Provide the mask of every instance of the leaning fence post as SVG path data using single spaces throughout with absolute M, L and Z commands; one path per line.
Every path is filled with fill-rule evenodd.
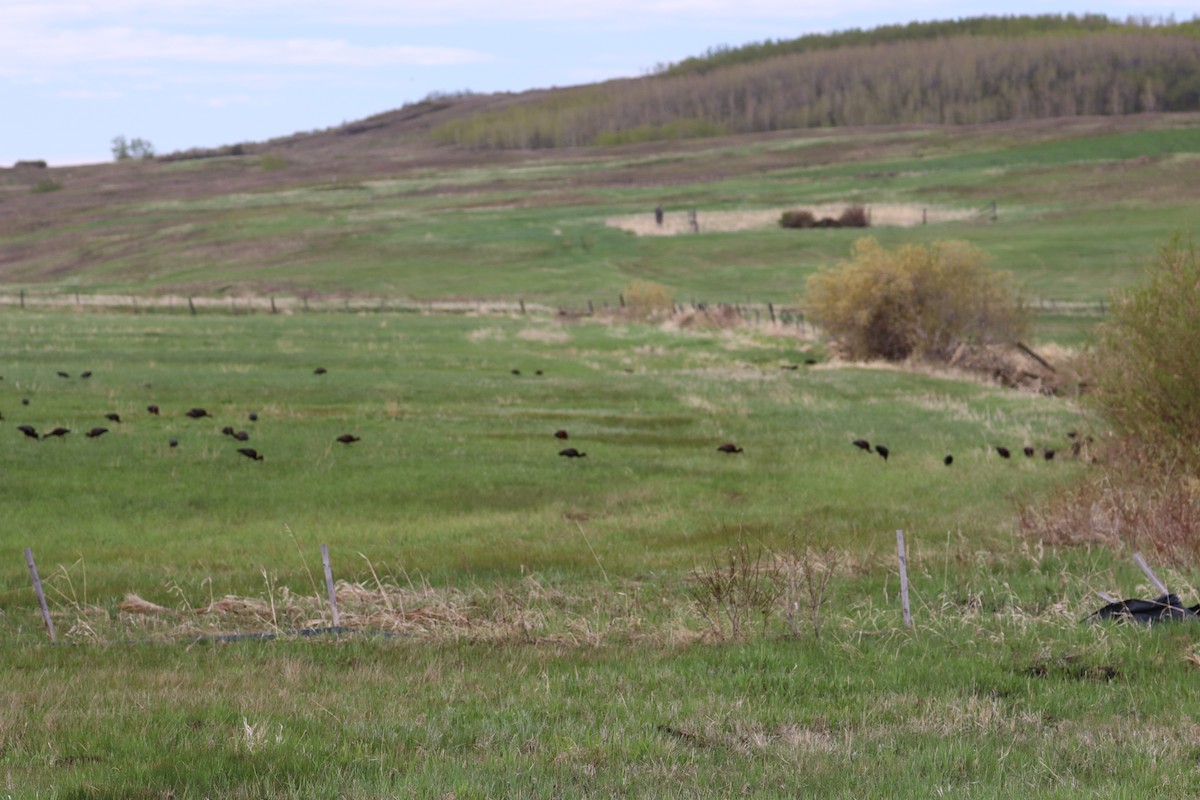
M 24 550 L 34 589 L 39 603 L 42 616 L 47 628 L 51 642 L 56 642 L 56 633 L 44 594 L 41 581 L 37 571 L 31 548 L 26 548 Z
M 192 315 L 196 315 L 197 312 L 194 303 L 193 299 L 190 295 L 188 299 L 188 304 L 190 311 Z
M 1133 553 L 1133 559 L 1137 565 L 1163 595 L 1169 594 L 1168 588 L 1155 574 L 1144 559 L 1140 552 Z
M 772 324 L 776 323 L 776 317 L 774 308 L 772 302 L 768 302 L 767 306 L 770 317 Z
M 321 548 L 325 579 L 327 586 L 329 601 L 332 613 L 332 624 L 335 629 L 340 627 L 340 620 L 337 605 L 335 589 L 332 576 L 331 565 L 327 545 L 322 543 Z
M 904 533 L 902 529 L 898 529 L 896 533 L 900 573 L 901 595 L 904 622 L 905 628 L 912 628 L 912 623 L 908 585 L 906 548 L 904 541 Z

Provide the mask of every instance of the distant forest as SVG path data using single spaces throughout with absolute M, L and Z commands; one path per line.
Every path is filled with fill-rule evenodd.
M 472 148 L 525 149 L 618 144 L 800 128 L 914 123 L 963 124 L 1019 119 L 1200 110 L 1200 17 L 1188 22 L 1115 21 L 1103 16 L 1045 15 L 1014 17 L 988 17 L 877 28 L 710 50 L 706 55 L 659 67 L 651 76 L 532 94 L 530 99 L 457 119 L 434 130 L 438 142 Z

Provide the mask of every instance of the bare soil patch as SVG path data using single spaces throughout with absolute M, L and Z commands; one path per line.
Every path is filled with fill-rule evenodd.
M 784 211 L 807 209 L 818 218 L 839 216 L 851 202 L 815 205 L 798 205 L 787 208 L 737 211 L 700 211 L 696 215 L 699 232 L 728 232 L 776 227 Z M 930 207 L 917 204 L 881 204 L 867 206 L 872 226 L 887 226 L 910 227 L 926 222 L 935 223 L 962 220 L 972 217 L 976 212 L 971 210 Z M 668 236 L 694 232 L 688 211 L 665 211 L 662 225 L 657 225 L 652 209 L 643 213 L 608 218 L 605 224 L 643 236 Z

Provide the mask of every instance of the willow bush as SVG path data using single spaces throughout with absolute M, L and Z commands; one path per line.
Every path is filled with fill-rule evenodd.
M 847 358 L 901 360 L 912 357 L 931 360 L 947 360 L 961 343 L 986 344 L 1018 341 L 1026 327 L 1026 315 L 1009 273 L 988 269 L 984 252 L 966 242 L 942 241 L 930 245 L 910 244 L 889 251 L 871 237 L 855 242 L 850 260 L 808 277 L 802 306 L 810 320 L 824 329 Z

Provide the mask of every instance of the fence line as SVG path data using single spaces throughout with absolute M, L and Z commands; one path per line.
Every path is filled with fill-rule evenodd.
M 420 300 L 379 296 L 316 298 L 309 296 L 249 296 L 209 297 L 174 295 L 152 296 L 120 295 L 86 295 L 73 292 L 35 292 L 21 290 L 15 293 L 0 293 L 0 309 L 36 310 L 125 311 L 136 314 L 142 313 L 243 315 L 248 314 L 364 313 L 572 315 L 584 317 L 627 309 L 628 301 L 620 292 L 612 299 L 581 298 L 573 303 L 557 306 L 525 300 Z M 803 313 L 793 304 L 766 301 L 715 302 L 693 299 L 689 302 L 675 302 L 670 309 L 674 314 L 693 312 L 732 314 L 747 322 L 804 325 Z M 1085 301 L 1035 297 L 1027 306 L 1036 314 L 1052 314 L 1070 316 L 1105 316 L 1109 309 L 1105 301 Z

